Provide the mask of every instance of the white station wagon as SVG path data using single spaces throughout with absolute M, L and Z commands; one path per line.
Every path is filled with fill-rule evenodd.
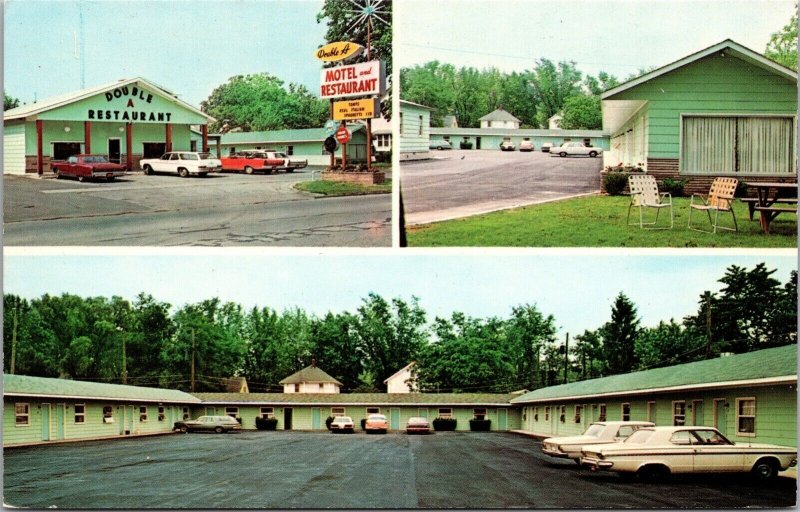
M 582 452 L 582 464 L 592 470 L 608 470 L 617 472 L 623 477 L 631 478 L 636 476 L 645 481 L 663 480 L 671 474 L 694 473 L 736 473 L 749 472 L 762 481 L 774 478 L 778 473 L 796 465 L 797 461 L 797 448 L 767 444 L 747 443 L 732 443 L 714 428 L 694 426 L 642 427 L 621 443 L 585 448 Z
M 542 452 L 548 455 L 559 458 L 570 458 L 580 463 L 582 448 L 594 445 L 609 443 L 621 442 L 640 428 L 654 426 L 653 422 L 639 421 L 609 421 L 605 422 L 594 422 L 579 436 L 546 438 L 542 443 Z
M 209 153 L 205 153 L 182 151 L 164 153 L 162 157 L 155 159 L 142 159 L 139 164 L 147 175 L 151 174 L 155 172 L 165 172 L 176 173 L 182 177 L 187 177 L 191 174 L 195 174 L 203 177 L 212 172 L 219 172 L 222 168 L 221 161 Z

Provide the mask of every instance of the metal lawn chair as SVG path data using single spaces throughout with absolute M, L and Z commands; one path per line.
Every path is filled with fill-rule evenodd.
M 634 225 L 638 224 L 640 228 L 648 229 L 673 229 L 674 223 L 671 193 L 659 193 L 655 176 L 644 174 L 642 175 L 632 175 L 628 176 L 628 182 L 631 200 L 629 206 L 627 220 L 628 225 Z M 659 212 L 663 208 L 669 208 L 670 216 L 670 227 L 655 227 L 658 221 Z M 651 222 L 644 222 L 644 217 L 643 212 L 645 208 L 656 208 L 655 220 Z M 629 223 L 632 208 L 637 207 L 639 211 L 639 222 Z M 654 227 L 645 228 L 645 226 L 652 226 Z
M 692 230 L 710 233 L 716 233 L 717 229 L 733 231 L 738 231 L 738 227 L 733 206 L 734 195 L 739 181 L 735 178 L 730 178 L 718 177 L 713 180 L 707 197 L 700 194 L 693 194 L 690 203 L 690 208 L 688 226 Z M 692 227 L 691 220 L 692 212 L 695 210 L 706 211 L 710 223 L 713 227 L 712 231 L 705 230 Z M 719 225 L 718 221 L 720 212 L 730 212 L 732 216 L 734 228 Z M 699 197 L 702 203 L 695 204 L 695 197 Z M 714 213 L 713 221 L 711 215 L 712 210 Z

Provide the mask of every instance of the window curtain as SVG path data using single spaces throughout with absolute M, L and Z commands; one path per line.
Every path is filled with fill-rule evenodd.
M 794 144 L 793 123 L 791 119 L 785 118 L 739 118 L 739 125 L 737 145 L 739 151 L 739 172 L 750 174 L 786 174 L 794 171 Z
M 736 118 L 716 117 L 684 117 L 681 170 L 686 173 L 699 174 L 729 174 L 735 172 Z
M 790 174 L 796 172 L 795 153 L 795 129 L 793 119 L 781 117 L 684 117 L 681 162 L 681 172 L 689 174 L 704 174 L 708 175 L 725 174 L 771 175 Z

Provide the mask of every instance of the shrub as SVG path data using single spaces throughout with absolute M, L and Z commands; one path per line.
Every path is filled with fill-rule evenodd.
M 383 163 L 390 162 L 391 162 L 392 152 L 390 149 L 389 151 L 377 152 L 374 153 L 376 163 L 377 162 Z
M 465 150 L 471 150 L 473 146 L 473 144 L 472 142 L 462 141 L 460 143 L 460 149 Z
M 364 418 L 360 420 L 360 425 L 362 430 L 366 430 L 366 418 Z
M 456 430 L 457 422 L 456 418 L 445 418 L 437 417 L 432 422 L 433 426 L 436 431 L 452 431 Z
M 255 420 L 256 428 L 259 430 L 276 430 L 278 422 L 278 418 L 265 418 L 257 417 Z
M 680 179 L 666 178 L 662 181 L 661 188 L 661 192 L 668 192 L 674 197 L 682 197 L 684 194 L 684 190 L 685 186 L 688 182 L 688 179 Z
M 612 196 L 622 195 L 621 194 L 627 184 L 627 174 L 620 172 L 609 172 L 603 176 L 603 187 L 608 194 Z
M 334 418 L 333 416 L 329 416 L 325 421 L 325 423 L 327 430 L 331 430 L 331 423 L 333 422 Z
M 490 419 L 469 419 L 470 431 L 475 431 L 486 432 L 490 431 L 491 423 Z

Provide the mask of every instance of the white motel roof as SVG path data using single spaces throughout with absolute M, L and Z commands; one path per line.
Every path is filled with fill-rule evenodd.
M 31 104 L 20 106 L 4 112 L 4 121 L 19 119 L 25 119 L 43 112 L 54 109 L 124 86 L 136 83 L 144 84 L 155 91 L 167 100 L 206 118 L 212 122 L 217 120 L 186 102 L 179 99 L 175 93 L 159 85 L 139 77 L 128 79 L 123 79 L 110 83 L 44 99 Z

